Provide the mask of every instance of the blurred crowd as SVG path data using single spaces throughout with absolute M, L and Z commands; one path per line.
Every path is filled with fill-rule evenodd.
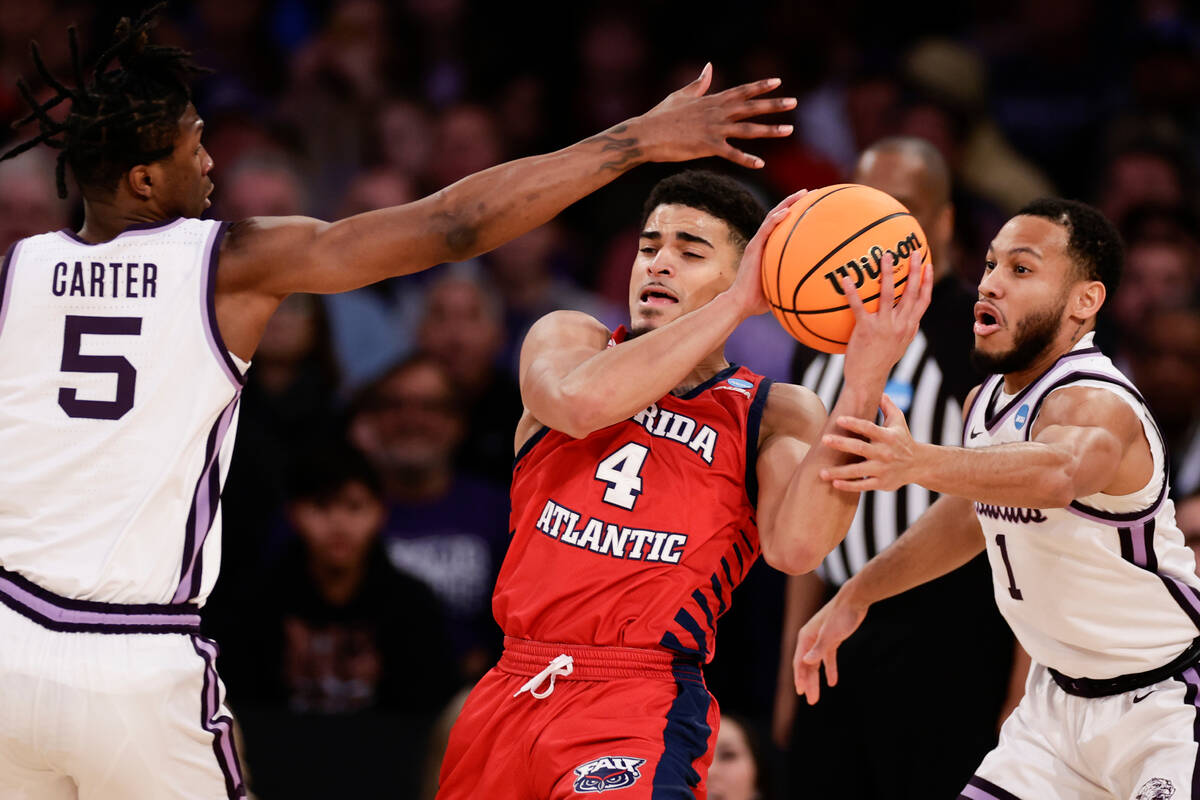
M 749 1 L 716 11 L 662 2 L 578 3 L 552 19 L 510 4 L 439 0 L 182 0 L 171 3 L 157 38 L 187 47 L 214 72 L 197 80 L 195 96 L 215 166 L 214 218 L 304 214 L 330 219 L 415 199 L 500 161 L 560 147 L 645 110 L 714 61 L 717 88 L 776 74 L 799 100 L 790 139 L 748 145 L 768 166 L 758 174 L 713 163 L 744 181 L 766 205 L 790 191 L 844 181 L 861 150 L 885 135 L 919 136 L 937 146 L 954 171 L 954 270 L 969 285 L 979 278 L 988 241 L 1007 217 L 1036 195 L 1056 194 L 1096 203 L 1120 228 L 1127 244 L 1126 274 L 1100 325 L 1100 342 L 1144 393 L 1169 444 L 1180 523 L 1200 547 L 1200 91 L 1200 19 L 1180 0 L 880 4 Z M 224 570 L 205 622 L 225 648 L 220 665 L 243 728 L 250 773 L 261 796 L 314 796 L 318 786 L 400 786 L 394 796 L 419 796 L 455 697 L 495 661 L 501 637 L 490 615 L 490 592 L 506 546 L 513 429 L 521 410 L 515 372 L 522 335 L 534 320 L 555 308 L 581 309 L 613 327 L 624 321 L 641 204 L 651 185 L 674 167 L 641 167 L 565 212 L 560 218 L 483 257 L 337 296 L 292 296 L 272 319 L 249 372 L 234 462 L 224 497 Z M 765 778 L 783 755 L 750 745 L 769 724 L 778 656 L 782 584 L 761 564 L 727 619 L 709 681 L 722 706 L 743 719 L 729 734 L 751 766 L 721 798 L 803 794 Z M 75 23 L 92 55 L 130 3 L 0 0 L 0 130 L 25 113 L 14 81 L 34 77 L 26 42 L 36 38 L 55 73 L 70 76 L 65 25 Z M 22 236 L 80 223 L 79 199 L 55 197 L 53 151 L 39 150 L 0 165 L 0 247 Z M 787 381 L 796 346 L 769 317 L 750 319 L 730 342 L 729 358 Z

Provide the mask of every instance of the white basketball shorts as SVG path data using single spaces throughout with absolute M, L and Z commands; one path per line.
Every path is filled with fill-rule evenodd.
M 215 671 L 216 645 L 199 636 L 199 618 L 192 606 L 124 606 L 69 600 L 47 593 L 14 573 L 0 569 L 0 797 L 4 800 L 221 800 L 247 796 L 232 739 L 232 719 L 223 703 L 223 687 Z
M 1200 776 L 1197 771 L 1200 675 L 1194 665 L 1146 687 L 1109 696 L 1086 697 L 1068 693 L 1059 686 L 1045 667 L 1034 663 L 1027 680 L 1025 697 L 1002 727 L 997 748 L 988 754 L 959 798 L 973 800 L 1200 800 Z

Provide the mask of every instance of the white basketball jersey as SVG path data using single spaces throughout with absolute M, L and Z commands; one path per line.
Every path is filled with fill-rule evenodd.
M 1090 333 L 1040 377 L 1013 397 L 1004 394 L 1002 376 L 992 375 L 983 384 L 966 415 L 964 445 L 971 448 L 1027 441 L 1045 397 L 1069 385 L 1107 389 L 1129 404 L 1140 420 L 1153 454 L 1154 473 L 1147 485 L 1135 493 L 1116 497 L 1100 493 L 1074 501 L 1068 508 L 1034 509 L 974 504 L 984 533 L 998 607 L 1033 660 L 1074 678 L 1104 679 L 1161 668 L 1188 647 L 1200 631 L 1200 580 L 1194 575 L 1194 558 L 1175 523 L 1173 506 L 1167 497 L 1168 481 L 1163 440 L 1140 394 L 1120 371 L 1093 345 Z
M 14 244 L 0 273 L 0 568 L 16 572 L 48 591 L 69 598 L 127 604 L 202 603 L 214 584 L 220 557 L 219 497 L 234 442 L 244 362 L 239 364 L 225 348 L 215 321 L 214 292 L 217 255 L 227 224 L 197 219 L 179 219 L 131 227 L 107 243 L 88 244 L 66 231 L 33 236 Z

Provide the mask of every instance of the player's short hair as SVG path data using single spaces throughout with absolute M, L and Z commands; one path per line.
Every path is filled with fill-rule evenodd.
M 739 247 L 744 247 L 754 235 L 765 217 L 766 211 L 750 192 L 739 182 L 727 176 L 705 170 L 686 170 L 659 181 L 653 188 L 644 205 L 641 220 L 642 230 L 653 211 L 660 205 L 675 204 L 697 209 L 721 220 L 729 227 L 732 238 Z
M 1108 296 L 1112 297 L 1119 283 L 1123 266 L 1123 244 L 1118 230 L 1099 210 L 1083 202 L 1059 198 L 1039 198 L 1027 204 L 1017 214 L 1044 218 L 1064 227 L 1068 234 L 1068 255 L 1085 279 L 1103 282 Z
M 121 177 L 136 165 L 153 163 L 171 155 L 177 139 L 179 120 L 191 100 L 190 79 L 207 71 L 193 63 L 189 53 L 177 47 L 149 45 L 149 33 L 166 3 L 159 3 L 133 21 L 126 17 L 117 24 L 113 40 L 97 61 L 90 82 L 86 79 L 75 28 L 68 29 L 75 88 L 70 88 L 53 75 L 43 61 L 36 43 L 31 41 L 31 53 L 40 77 L 56 92 L 47 102 L 39 104 L 25 80 L 18 80 L 17 86 L 32 111 L 15 125 L 38 121 L 40 134 L 0 155 L 0 160 L 11 158 L 43 143 L 60 150 L 55 176 L 59 197 L 66 197 L 65 168 L 68 164 L 81 188 L 112 192 Z M 57 121 L 47 112 L 66 100 L 71 108 L 64 121 Z M 109 70 L 114 61 L 120 66 Z
M 321 505 L 326 505 L 348 486 L 355 483 L 362 484 L 378 501 L 383 499 L 383 486 L 379 476 L 365 456 L 351 445 L 339 441 L 315 445 L 295 460 L 290 473 L 287 489 L 288 502 L 308 501 Z

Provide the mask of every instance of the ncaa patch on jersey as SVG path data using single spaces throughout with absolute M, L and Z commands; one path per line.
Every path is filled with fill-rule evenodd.
M 1014 417 L 1014 425 L 1017 430 L 1021 430 L 1026 423 L 1028 419 L 1030 409 L 1028 404 L 1023 404 L 1017 411 Z
M 574 783 L 574 791 L 578 793 L 598 793 L 625 788 L 634 784 L 641 776 L 638 768 L 645 763 L 647 759 L 625 756 L 607 756 L 590 761 L 575 768 L 576 779 Z
M 1175 794 L 1175 788 L 1170 780 L 1163 778 L 1151 778 L 1140 788 L 1135 800 L 1171 800 Z
M 727 383 L 732 386 L 745 389 L 750 389 L 753 385 L 753 383 L 739 378 L 727 378 Z

